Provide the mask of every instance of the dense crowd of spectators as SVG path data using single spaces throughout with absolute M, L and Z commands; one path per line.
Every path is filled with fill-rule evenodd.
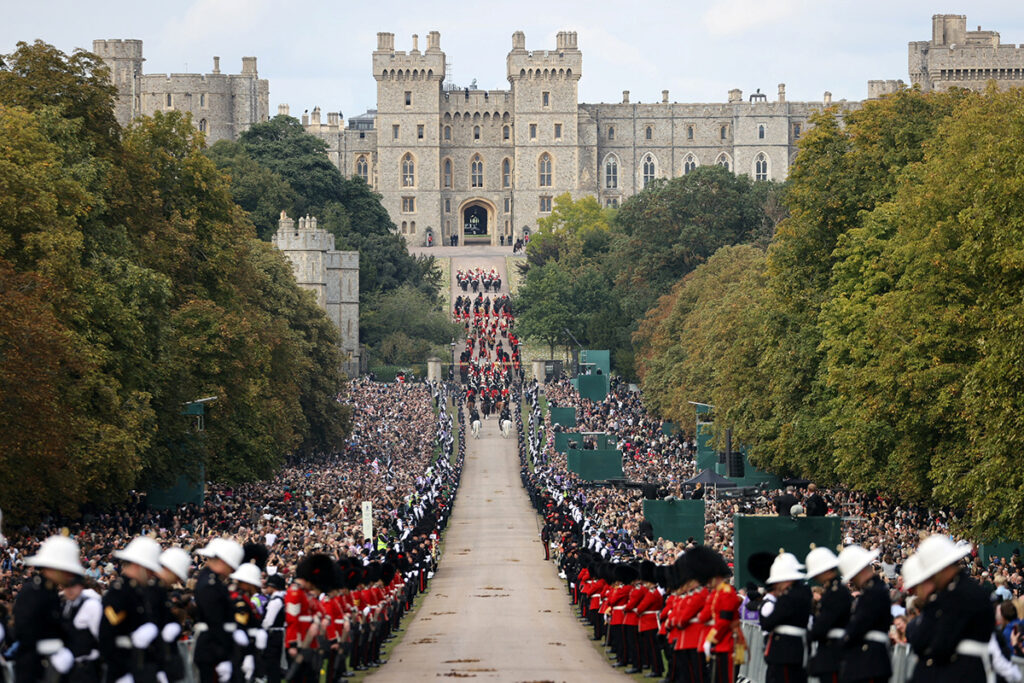
M 697 474 L 695 442 L 679 435 L 666 435 L 662 422 L 645 411 L 641 394 L 613 379 L 608 396 L 598 404 L 581 397 L 567 380 L 549 383 L 543 389 L 549 406 L 575 407 L 577 424 L 573 432 L 608 433 L 623 456 L 623 473 L 625 481 L 655 485 L 662 497 L 688 498 L 702 495 L 705 501 L 704 543 L 733 561 L 733 516 L 737 513 L 767 515 L 790 514 L 795 502 L 798 514 L 805 514 L 808 507 L 820 506 L 819 514 L 840 515 L 842 544 L 858 544 L 881 551 L 875 568 L 891 587 L 895 614 L 901 614 L 908 608 L 900 577 L 903 561 L 912 553 L 922 537 L 931 534 L 955 535 L 955 515 L 949 511 L 903 504 L 878 495 L 835 488 L 821 488 L 805 483 L 782 490 L 759 490 L 740 497 L 729 497 L 711 487 L 696 490 L 685 482 Z M 687 545 L 655 538 L 642 513 L 642 488 L 589 484 L 567 469 L 567 456 L 554 448 L 554 434 L 560 427 L 551 424 L 550 411 L 542 411 L 538 386 L 526 386 L 524 395 L 533 415 L 523 441 L 523 480 L 532 497 L 549 496 L 557 512 L 546 527 L 561 554 L 574 547 L 586 547 L 616 561 L 648 559 L 660 564 L 670 564 Z M 972 574 L 999 600 L 1013 600 L 1014 613 L 1024 615 L 1024 564 L 1018 551 L 1003 557 L 979 557 L 977 546 L 969 559 Z
M 236 486 L 208 485 L 204 502 L 167 510 L 149 508 L 145 495 L 138 495 L 127 505 L 77 520 L 50 518 L 35 526 L 8 530 L 6 544 L 0 551 L 0 625 L 6 626 L 8 647 L 17 639 L 17 625 L 8 621 L 20 585 L 33 574 L 25 562 L 48 536 L 63 532 L 72 536 L 81 548 L 87 586 L 102 594 L 117 578 L 120 567 L 113 554 L 137 535 L 150 535 L 164 547 L 179 546 L 190 552 L 207 545 L 212 538 L 228 536 L 241 543 L 257 543 L 267 546 L 264 577 L 279 575 L 289 582 L 302 558 L 317 552 L 366 564 L 396 550 L 416 559 L 425 575 L 435 567 L 438 537 L 447 520 L 460 478 L 463 456 L 457 445 L 457 425 L 443 406 L 461 398 L 446 385 L 380 383 L 358 378 L 350 383 L 346 395 L 338 398 L 353 407 L 353 427 L 349 438 L 336 450 L 284 468 L 273 479 Z M 373 504 L 373 537 L 363 536 L 363 501 Z M 187 608 L 194 585 L 187 584 L 178 599 L 187 618 Z

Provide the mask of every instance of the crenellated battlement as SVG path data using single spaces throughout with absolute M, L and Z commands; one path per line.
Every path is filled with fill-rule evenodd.
M 521 30 L 513 33 L 513 47 L 507 58 L 507 74 L 511 83 L 517 80 L 562 79 L 579 80 L 582 70 L 582 52 L 579 50 L 576 31 L 559 31 L 556 37 L 556 49 L 527 51 L 525 45 L 525 35 Z

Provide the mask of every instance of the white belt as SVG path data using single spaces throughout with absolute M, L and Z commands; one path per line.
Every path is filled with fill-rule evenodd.
M 789 625 L 779 625 L 773 629 L 772 633 L 774 634 L 804 638 L 807 632 L 807 629 Z
M 970 640 L 961 640 L 956 647 L 956 652 L 962 655 L 974 657 L 985 657 L 989 656 L 988 644 L 980 641 Z
M 845 630 L 840 628 L 835 628 L 828 631 L 826 635 L 828 639 L 842 639 L 845 635 Z
M 310 615 L 302 615 L 304 616 L 299 616 L 297 620 L 300 622 L 312 622 L 314 618 Z
M 117 636 L 115 639 L 115 644 L 118 648 L 127 649 L 131 649 L 133 646 L 130 636 Z
M 345 619 L 334 619 L 334 623 L 339 624 L 343 624 L 345 623 Z
M 612 609 L 615 610 L 624 610 L 625 608 L 625 606 L 613 606 Z
M 61 639 L 53 638 L 48 639 L 42 639 L 36 642 L 36 652 L 40 655 L 46 657 L 50 656 L 56 653 L 64 647 L 64 643 Z
M 864 640 L 878 643 L 888 645 L 890 644 L 890 639 L 887 633 L 877 630 L 873 630 L 867 632 L 864 636 Z
M 247 630 L 247 635 L 255 637 L 258 632 L 262 630 L 263 629 L 257 628 L 252 628 Z
M 645 611 L 640 613 L 641 616 L 646 615 L 656 615 L 660 614 L 660 610 L 653 610 L 649 611 Z

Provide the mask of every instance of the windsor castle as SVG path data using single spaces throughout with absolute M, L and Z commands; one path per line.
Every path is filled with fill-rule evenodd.
M 661 103 L 631 102 L 627 90 L 619 103 L 588 104 L 577 101 L 583 62 L 576 32 L 559 32 L 553 50 L 527 50 L 525 34 L 514 32 L 507 58 L 508 90 L 458 88 L 446 81 L 446 58 L 438 31 L 427 33 L 424 50 L 413 35 L 409 51 L 396 50 L 394 34 L 379 32 L 371 72 L 377 83 L 377 108 L 344 122 L 340 112 L 321 114 L 318 108 L 301 118 L 306 131 L 326 141 L 331 159 L 344 174 L 362 176 L 380 195 L 395 224 L 410 244 L 449 244 L 452 237 L 497 243 L 535 232 L 537 221 L 550 213 L 554 198 L 565 192 L 576 198 L 593 194 L 604 205 L 613 208 L 657 178 L 678 177 L 701 165 L 716 164 L 756 179 L 785 179 L 811 115 L 831 105 L 845 111 L 861 106 L 859 102 L 833 101 L 828 91 L 816 102 L 788 102 L 782 83 L 774 96 L 730 90 L 724 103 L 675 103 L 664 90 Z M 94 41 L 94 51 L 107 61 L 120 92 L 117 111 L 120 121 L 166 109 L 188 110 L 209 141 L 233 137 L 269 116 L 269 82 L 258 77 L 255 57 L 244 57 L 241 74 L 221 75 L 217 57 L 212 74 L 142 74 L 142 41 Z M 908 43 L 909 82 L 927 91 L 953 87 L 982 88 L 992 79 L 1002 88 L 1024 86 L 1024 47 L 1001 44 L 997 31 L 968 31 L 964 15 L 935 15 L 930 40 Z M 868 98 L 879 97 L 904 85 L 901 80 L 868 81 Z

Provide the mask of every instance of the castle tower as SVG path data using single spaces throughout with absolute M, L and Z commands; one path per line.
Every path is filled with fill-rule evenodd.
M 392 216 L 401 216 L 396 222 L 407 241 L 413 244 L 425 244 L 428 228 L 436 237 L 441 233 L 437 223 L 440 212 L 439 146 L 440 138 L 439 112 L 445 68 L 445 56 L 440 47 L 440 33 L 433 31 L 427 36 L 426 51 L 420 52 L 418 35 L 412 35 L 412 48 L 409 52 L 395 51 L 393 33 L 378 33 L 378 45 L 372 56 L 373 74 L 377 84 L 377 113 L 378 177 L 384 205 Z
M 317 302 L 338 330 L 340 346 L 347 356 L 342 369 L 352 377 L 360 372 L 359 326 L 359 251 L 335 251 L 334 236 L 319 228 L 315 217 L 300 217 L 296 223 L 282 210 L 277 230 L 271 241 L 290 260 L 298 285 L 313 292 Z
M 118 121 L 122 126 L 126 126 L 137 116 L 141 114 L 141 99 L 142 95 L 141 80 L 143 72 L 143 45 L 141 40 L 93 40 L 93 52 L 101 57 L 110 70 L 111 80 L 118 90 L 118 96 L 115 106 L 115 114 Z
M 582 70 L 582 54 L 577 45 L 577 33 L 563 30 L 557 34 L 555 50 L 526 51 L 524 33 L 518 30 L 513 36 L 513 46 L 507 57 L 507 73 L 512 89 L 514 103 L 515 183 L 516 224 L 513 233 L 520 237 L 526 226 L 536 226 L 537 220 L 550 214 L 553 196 L 566 191 L 576 195 L 581 174 L 578 132 L 579 111 L 578 100 L 578 84 Z

